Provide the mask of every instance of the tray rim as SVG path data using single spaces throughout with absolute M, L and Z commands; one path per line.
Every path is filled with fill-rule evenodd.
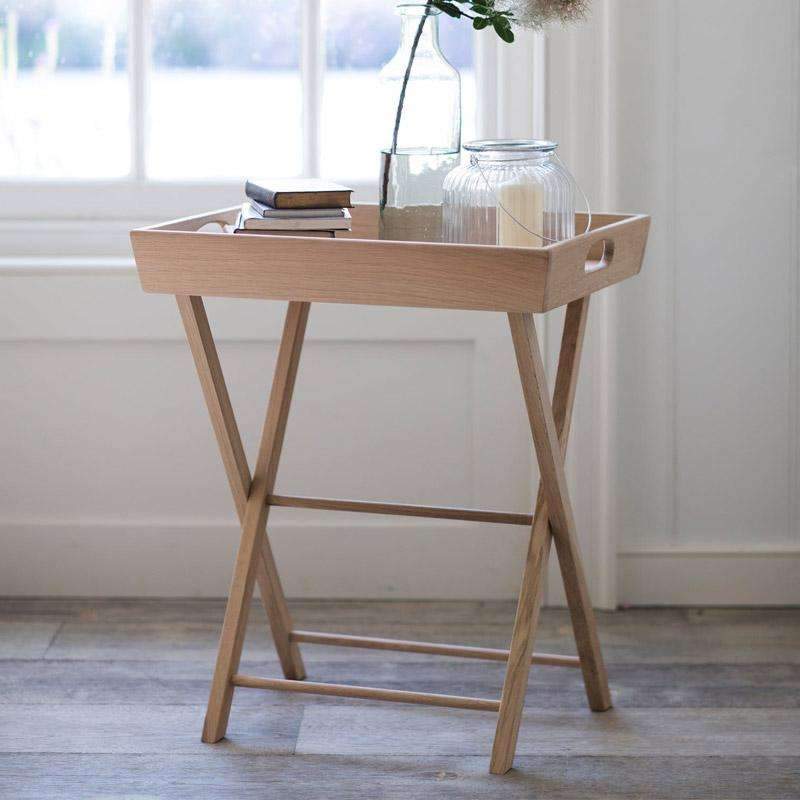
M 216 230 L 198 230 L 210 223 L 230 224 L 241 205 L 183 217 L 132 230 L 130 235 L 141 285 L 145 292 L 158 293 L 415 307 L 544 312 L 636 275 L 641 268 L 650 225 L 649 215 L 597 212 L 592 215 L 592 229 L 570 239 L 540 247 L 511 247 L 477 244 L 389 241 L 361 235 L 377 231 L 378 206 L 364 203 L 353 208 L 353 230 L 333 238 L 230 233 Z M 587 215 L 576 214 L 580 225 Z
M 352 231 L 342 232 L 329 239 L 294 235 L 282 239 L 300 242 L 316 241 L 334 244 L 343 240 L 387 244 L 395 246 L 420 246 L 476 248 L 488 252 L 527 252 L 533 255 L 546 255 L 570 245 L 587 242 L 597 238 L 597 232 L 613 230 L 638 222 L 651 219 L 650 215 L 636 212 L 614 212 L 596 211 L 592 213 L 592 220 L 608 220 L 569 239 L 537 247 L 489 245 L 485 244 L 382 240 L 376 237 L 358 237 Z M 232 224 L 234 215 L 241 209 L 241 204 L 164 221 L 132 229 L 129 234 L 177 233 L 207 236 L 232 236 L 227 231 L 205 231 L 183 226 L 204 221 L 200 227 L 222 221 L 227 216 L 232 217 L 224 222 Z M 356 203 L 352 209 L 354 221 L 366 209 L 371 209 L 377 215 L 378 205 L 374 203 Z M 267 243 L 282 237 L 259 234 L 240 233 L 235 235 L 259 238 Z M 585 212 L 576 212 L 576 219 L 582 219 L 588 216 Z

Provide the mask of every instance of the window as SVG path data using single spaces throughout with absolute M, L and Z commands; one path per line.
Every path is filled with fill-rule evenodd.
M 71 0 L 67 2 L 43 2 L 39 0 L 27 0 L 23 2 L 0 4 L 0 177 L 102 178 L 124 176 L 130 172 L 130 142 L 127 123 L 130 109 L 125 77 L 127 66 L 127 26 L 124 0 Z
M 0 0 L 0 180 L 45 180 L 141 182 L 235 182 L 252 173 L 288 176 L 307 174 L 360 182 L 376 180 L 384 121 L 372 116 L 378 71 L 397 46 L 399 29 L 394 0 L 14 0 Z M 464 137 L 474 134 L 475 101 L 471 27 L 442 15 L 440 21 L 443 50 L 463 74 Z
M 153 0 L 149 30 L 152 54 L 150 59 L 145 174 L 158 179 L 230 178 L 243 176 L 253 171 L 278 176 L 291 176 L 303 173 L 301 45 L 301 3 L 274 0 Z
M 325 54 L 324 89 L 322 95 L 320 148 L 322 173 L 335 177 L 343 160 L 348 165 L 348 176 L 357 179 L 369 179 L 377 174 L 380 149 L 385 146 L 392 124 L 368 112 L 379 106 L 377 96 L 379 89 L 377 77 L 381 66 L 388 61 L 397 49 L 399 28 L 395 9 L 396 3 L 391 0 L 323 0 L 322 9 Z M 439 15 L 440 41 L 445 55 L 461 72 L 463 131 L 464 141 L 474 138 L 476 114 L 472 35 L 470 25 Z

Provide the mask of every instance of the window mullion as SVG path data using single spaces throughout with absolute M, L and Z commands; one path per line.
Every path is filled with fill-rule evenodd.
M 146 178 L 145 159 L 147 95 L 149 60 L 149 37 L 148 26 L 150 6 L 150 0 L 129 0 L 128 6 L 129 22 L 129 61 L 128 65 L 130 110 L 131 164 L 131 179 L 142 181 Z
M 322 99 L 323 73 L 325 57 L 322 30 L 322 0 L 303 0 L 302 9 L 301 52 L 300 64 L 303 96 L 303 171 L 305 175 L 315 177 L 320 174 L 320 123 Z
M 498 85 L 498 54 L 497 37 L 482 32 L 477 35 L 473 34 L 474 50 L 475 77 L 477 93 L 477 131 L 479 138 L 496 138 L 498 134 L 498 109 L 502 87 Z
M 495 36 L 496 90 L 496 129 L 491 135 L 503 138 L 527 138 L 544 128 L 546 65 L 543 34 L 520 30 L 514 47 L 505 47 Z

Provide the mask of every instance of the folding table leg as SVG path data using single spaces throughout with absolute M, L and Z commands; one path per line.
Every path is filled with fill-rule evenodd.
M 273 490 L 310 306 L 307 302 L 290 302 L 288 309 L 256 465 L 242 513 L 242 533 L 226 610 L 202 738 L 206 742 L 218 741 L 225 736 L 233 692 L 231 678 L 238 668 L 243 646 L 249 608 L 257 569 L 263 569 L 262 594 L 273 631 L 277 631 L 276 644 L 287 677 L 303 678 L 304 670 L 296 645 L 289 643 L 288 636 L 291 624 L 266 533 L 267 497 Z M 227 396 L 216 356 L 208 361 L 208 354 L 213 347 L 204 314 L 198 314 L 203 302 L 198 298 L 179 298 L 179 303 L 195 357 L 202 351 L 201 363 L 210 365 L 211 369 L 199 369 L 207 400 L 211 398 L 212 418 L 238 508 L 240 504 L 242 480 L 236 478 L 236 473 L 243 477 L 241 466 L 247 464 L 236 454 L 242 449 L 238 431 L 232 436 L 235 425 Z M 214 413 L 214 409 L 224 411 L 221 415 Z M 200 343 L 198 336 L 208 340 Z
M 576 540 L 573 535 L 564 535 L 554 532 L 553 537 L 555 542 L 570 615 L 589 705 L 592 711 L 601 712 L 610 709 L 612 705 L 606 670 L 598 638 L 594 613 Z
M 607 682 L 595 630 L 595 625 L 585 588 L 575 545 L 575 528 L 564 475 L 563 458 L 569 433 L 580 359 L 588 311 L 589 297 L 571 302 L 567 309 L 552 407 L 547 396 L 547 383 L 532 314 L 508 314 L 541 476 L 540 485 L 511 644 L 490 768 L 493 774 L 502 774 L 510 769 L 513 761 L 526 690 L 545 568 L 549 554 L 551 532 L 566 547 L 573 578 L 566 586 L 568 595 L 578 593 L 579 601 L 570 600 L 571 609 L 575 604 L 578 621 L 573 617 L 580 656 L 586 655 L 591 668 L 583 667 L 590 697 L 605 698 L 609 707 Z
M 195 296 L 176 296 L 178 304 L 218 444 L 240 522 L 242 522 L 251 483 L 250 472 L 202 298 Z M 268 540 L 264 539 L 256 568 L 256 579 L 259 585 L 260 593 L 284 675 L 290 679 L 301 680 L 306 676 L 298 646 L 290 641 L 289 634 L 292 628 L 289 612 Z

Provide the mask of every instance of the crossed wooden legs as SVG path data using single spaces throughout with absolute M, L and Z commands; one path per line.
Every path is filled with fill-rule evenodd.
M 589 303 L 589 296 L 570 303 L 567 308 L 552 407 L 547 396 L 547 383 L 532 314 L 509 314 L 509 320 L 541 477 L 510 649 L 490 767 L 492 774 L 503 774 L 511 768 L 521 719 L 545 571 L 549 555 L 551 534 L 555 539 L 589 703 L 592 710 L 602 711 L 612 707 L 592 609 L 575 540 L 575 526 L 564 475 L 563 460 L 570 426 Z
M 254 475 L 252 481 L 201 297 L 177 298 L 241 524 L 241 539 L 228 600 L 203 733 L 203 742 L 218 742 L 225 734 L 235 685 L 446 706 L 499 711 L 490 771 L 501 775 L 512 766 L 531 661 L 568 666 L 579 660 L 591 709 L 602 712 L 612 705 L 592 612 L 575 540 L 575 527 L 564 475 L 563 456 L 568 436 L 588 308 L 588 296 L 568 305 L 553 402 L 549 403 L 546 378 L 531 314 L 508 314 L 541 477 L 510 651 L 293 631 L 288 610 L 265 529 L 270 504 L 308 504 L 309 498 L 277 498 L 273 491 L 309 310 L 309 302 L 289 303 Z M 299 684 L 306 676 L 296 641 L 438 654 L 508 661 L 501 701 L 325 684 Z M 556 543 L 580 659 L 531 653 L 551 535 Z M 237 675 L 255 579 L 258 584 L 286 680 L 262 679 Z M 476 511 L 348 502 L 348 509 L 370 513 L 395 513 L 517 523 L 521 515 Z M 344 501 L 315 501 L 317 506 L 341 510 Z
M 239 519 L 243 522 L 251 481 L 249 469 L 203 303 L 201 298 L 177 296 L 178 304 L 220 450 Z M 286 677 L 301 680 L 306 676 L 298 647 L 289 641 L 290 617 L 267 536 L 260 545 L 256 565 L 256 578 L 282 668 Z
M 238 668 L 243 645 L 254 580 L 257 573 L 262 598 L 285 677 L 297 680 L 305 678 L 305 669 L 297 645 L 290 641 L 291 621 L 266 532 L 268 510 L 267 497 L 273 490 L 309 311 L 309 303 L 293 302 L 289 304 L 254 474 L 251 482 L 248 467 L 201 298 L 178 296 L 178 302 L 242 525 L 241 538 L 226 610 L 203 733 L 203 742 L 216 742 L 225 736 L 234 687 L 231 680 Z

